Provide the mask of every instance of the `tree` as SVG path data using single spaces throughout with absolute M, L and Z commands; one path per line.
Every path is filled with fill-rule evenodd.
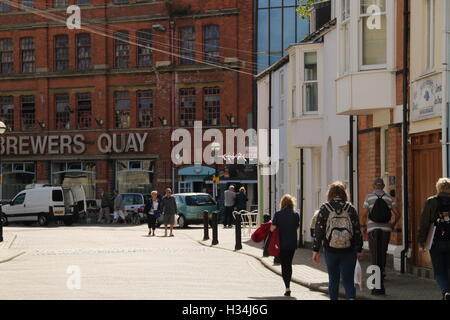
M 324 0 L 306 0 L 306 2 L 302 5 L 300 5 L 296 10 L 298 14 L 299 12 L 300 17 L 304 19 L 309 19 L 311 15 L 310 9 L 313 5 L 316 2 L 320 2 Z

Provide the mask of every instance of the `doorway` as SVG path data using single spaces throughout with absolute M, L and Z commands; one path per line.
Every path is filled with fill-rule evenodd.
M 410 185 L 412 188 L 411 192 L 412 196 L 411 202 L 412 206 L 412 246 L 414 254 L 414 265 L 422 267 L 431 268 L 431 259 L 428 252 L 422 253 L 418 251 L 417 236 L 423 206 L 427 198 L 436 194 L 435 186 L 438 179 L 442 177 L 442 147 L 441 142 L 442 134 L 441 130 L 416 134 L 411 136 L 412 154 L 412 180 Z

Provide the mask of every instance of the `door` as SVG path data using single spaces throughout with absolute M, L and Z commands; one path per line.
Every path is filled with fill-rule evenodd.
M 73 186 L 70 188 L 72 192 L 73 196 L 74 203 L 75 205 L 76 203 L 79 214 L 81 212 L 86 212 L 87 207 L 86 200 L 86 195 L 83 186 L 79 185 L 80 186 Z
M 11 222 L 22 221 L 26 221 L 28 217 L 24 217 L 25 211 L 25 201 L 26 193 L 22 193 L 18 195 L 12 200 L 12 201 L 9 208 L 6 212 L 8 220 Z
M 193 189 L 193 184 L 192 182 L 180 181 L 179 184 L 179 189 L 178 187 L 179 193 L 191 193 Z
M 413 219 L 412 224 L 411 237 L 414 256 L 414 264 L 421 267 L 431 268 L 431 261 L 429 253 L 420 253 L 418 249 L 417 240 L 417 236 L 420 222 L 420 218 L 423 206 L 427 198 L 436 194 L 436 190 L 435 186 L 438 179 L 442 177 L 442 158 L 441 131 L 434 131 L 411 136 L 412 152 L 412 180 L 410 184 L 412 198 L 410 202 L 412 205 L 410 217 Z

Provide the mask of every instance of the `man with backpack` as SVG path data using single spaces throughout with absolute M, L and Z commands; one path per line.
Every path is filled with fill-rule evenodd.
M 385 293 L 384 283 L 386 260 L 388 248 L 390 241 L 391 233 L 400 218 L 400 214 L 396 207 L 396 204 L 392 197 L 384 192 L 385 185 L 383 179 L 377 177 L 373 184 L 374 191 L 368 195 L 364 203 L 364 208 L 366 209 L 363 215 L 363 228 L 368 237 L 369 247 L 371 258 L 371 263 L 380 267 L 382 275 L 381 284 L 381 288 L 376 288 L 372 290 L 372 295 L 384 295 Z

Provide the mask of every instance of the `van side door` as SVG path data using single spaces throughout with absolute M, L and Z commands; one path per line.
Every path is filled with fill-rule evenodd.
M 17 221 L 26 221 L 30 218 L 26 216 L 25 203 L 26 193 L 24 192 L 19 194 L 11 201 L 10 207 L 7 213 L 8 219 L 8 220 L 12 222 Z

